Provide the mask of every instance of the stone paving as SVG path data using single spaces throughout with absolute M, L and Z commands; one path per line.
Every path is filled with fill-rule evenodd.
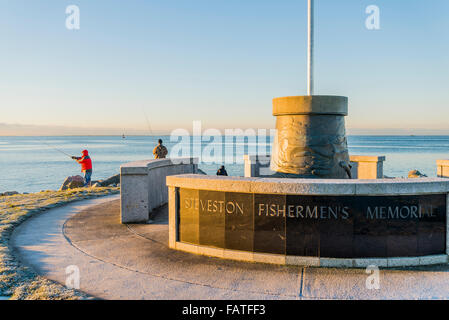
M 64 284 L 68 276 L 65 269 L 69 266 L 78 266 L 80 273 L 80 290 L 98 298 L 109 299 L 243 299 L 258 300 L 281 299 L 449 299 L 449 265 L 415 268 L 381 269 L 379 276 L 380 290 L 367 290 L 366 281 L 369 276 L 364 269 L 344 269 L 316 268 L 249 263 L 225 260 L 175 251 L 168 248 L 167 207 L 160 208 L 155 215 L 152 224 L 120 225 L 118 196 L 100 199 L 90 200 L 51 210 L 28 220 L 15 230 L 11 242 L 15 252 L 24 263 L 32 267 L 41 275 Z

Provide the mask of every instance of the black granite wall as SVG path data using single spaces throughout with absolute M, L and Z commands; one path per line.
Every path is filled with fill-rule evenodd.
M 444 254 L 446 249 L 446 194 L 414 196 L 311 196 L 255 194 L 179 189 L 179 241 L 189 243 L 221 248 L 268 253 L 304 256 L 339 258 L 400 257 Z

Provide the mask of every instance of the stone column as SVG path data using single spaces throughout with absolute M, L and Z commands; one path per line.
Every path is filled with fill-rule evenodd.
M 271 162 L 271 169 L 276 172 L 275 176 L 291 178 L 312 178 L 345 179 L 350 178 L 350 164 L 347 143 L 344 118 L 348 113 L 348 98 L 339 96 L 293 96 L 273 99 L 273 114 L 276 118 L 276 127 L 277 131 L 273 146 Z

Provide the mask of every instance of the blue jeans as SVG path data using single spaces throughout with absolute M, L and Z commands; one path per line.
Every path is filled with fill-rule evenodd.
M 91 182 L 92 170 L 88 170 L 84 171 L 84 187 L 89 186 Z

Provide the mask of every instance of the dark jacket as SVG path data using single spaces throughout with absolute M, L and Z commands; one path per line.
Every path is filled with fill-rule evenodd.
M 216 175 L 219 176 L 228 176 L 227 171 L 223 168 L 224 169 L 220 168 L 217 172 Z

